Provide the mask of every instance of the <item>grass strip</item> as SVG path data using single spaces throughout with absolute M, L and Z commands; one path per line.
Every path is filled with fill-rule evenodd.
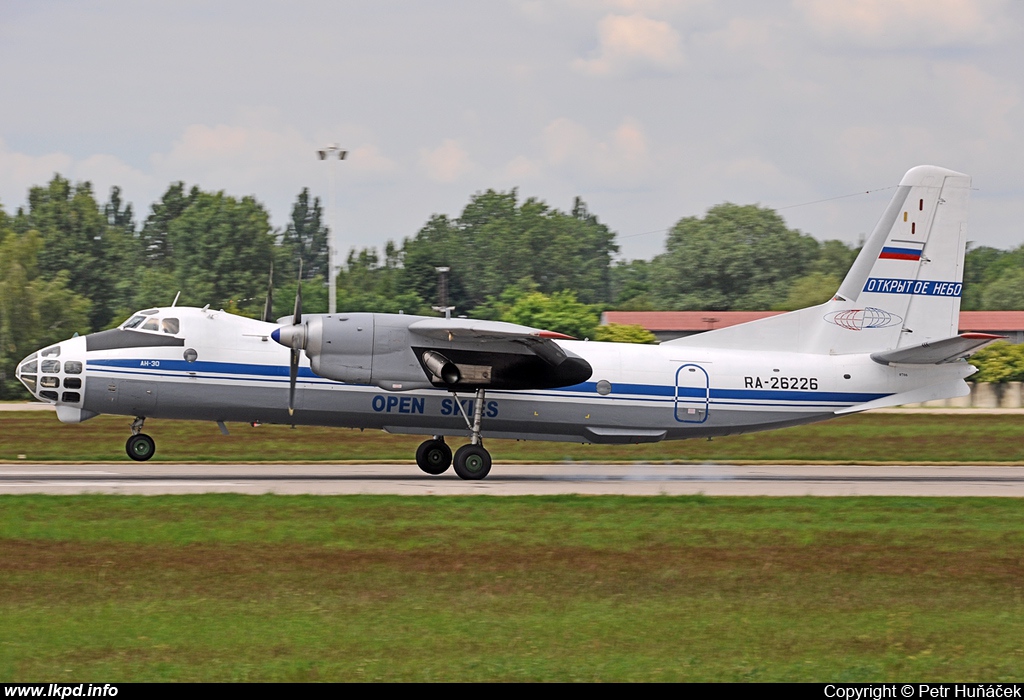
M 604 497 L 421 498 L 205 495 L 145 497 L 1 496 L 0 509 L 0 681 L 304 680 L 715 681 L 1017 681 L 1024 670 L 1024 502 L 1015 499 Z
M 876 462 L 923 463 L 1024 463 L 1024 420 L 1015 415 L 946 415 L 866 414 L 839 418 L 831 421 L 770 432 L 703 440 L 670 441 L 643 445 L 585 445 L 561 443 L 488 440 L 488 446 L 497 461 L 691 461 L 800 461 L 854 463 Z M 156 460 L 185 462 L 312 461 L 411 461 L 421 437 L 334 428 L 231 425 L 231 434 L 223 437 L 213 423 L 151 420 L 145 429 L 157 442 Z M 80 425 L 64 425 L 48 412 L 0 412 L 0 461 L 86 461 L 127 460 L 124 451 L 130 419 L 103 415 Z

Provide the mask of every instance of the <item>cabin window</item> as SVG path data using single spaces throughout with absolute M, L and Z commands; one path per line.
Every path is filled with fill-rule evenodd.
M 82 385 L 82 381 L 81 378 L 73 377 L 64 378 L 63 385 L 65 389 L 80 389 Z
M 59 360 L 43 360 L 41 363 L 41 369 L 43 373 L 54 374 L 59 373 L 61 364 Z
M 919 202 L 919 210 L 923 211 L 923 199 L 920 199 Z
M 82 362 L 78 361 L 66 361 L 64 364 L 64 370 L 66 374 L 81 374 L 83 369 Z
M 80 393 L 76 392 L 69 392 L 65 391 L 62 395 L 61 402 L 72 403 L 77 403 L 81 401 Z
M 59 378 L 52 376 L 44 376 L 40 381 L 40 386 L 47 388 L 57 388 L 59 385 Z
M 163 332 L 170 334 L 177 334 L 179 331 L 179 320 L 176 318 L 168 318 L 163 320 L 162 324 Z

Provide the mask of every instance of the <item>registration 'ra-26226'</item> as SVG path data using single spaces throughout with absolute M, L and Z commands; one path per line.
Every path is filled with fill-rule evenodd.
M 813 377 L 796 377 L 774 376 L 765 378 L 745 376 L 744 379 L 744 388 L 763 389 L 806 390 L 818 390 L 818 379 Z

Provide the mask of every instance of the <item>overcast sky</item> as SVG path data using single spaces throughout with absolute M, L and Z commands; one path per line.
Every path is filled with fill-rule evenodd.
M 337 219 L 342 249 L 412 236 L 434 212 L 456 216 L 477 190 L 510 188 L 568 211 L 576 194 L 618 234 L 623 258 L 651 257 L 662 250 L 665 229 L 722 201 L 779 207 L 789 224 L 817 237 L 855 241 L 871 229 L 904 171 L 924 162 L 960 170 L 974 177 L 969 239 L 1004 249 L 1024 244 L 1024 3 L 1011 0 L 552 0 L 317 2 L 107 1 L 3 0 L 0 9 L 0 203 L 10 214 L 25 202 L 29 186 L 44 184 L 55 174 L 92 182 L 101 201 L 119 184 L 141 220 L 172 181 L 254 197 L 268 206 L 274 226 L 282 226 L 302 186 L 328 200 L 328 166 L 315 157 L 317 148 L 335 141 L 351 153 L 336 169 Z

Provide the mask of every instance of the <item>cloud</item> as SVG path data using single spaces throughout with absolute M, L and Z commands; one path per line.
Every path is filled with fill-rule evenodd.
M 572 64 L 574 69 L 587 74 L 597 76 L 620 75 L 644 71 L 675 72 L 682 68 L 685 63 L 680 35 L 668 23 L 648 18 L 640 14 L 620 15 L 612 14 L 602 19 L 598 25 L 599 47 L 594 58 L 576 60 Z
M 552 167 L 569 171 L 583 179 L 595 181 L 607 186 L 633 186 L 649 173 L 653 164 L 644 132 L 639 123 L 632 119 L 627 119 L 604 138 L 594 138 L 586 127 L 567 118 L 559 118 L 550 123 L 543 131 L 543 142 L 546 162 Z
M 95 154 L 78 161 L 68 154 L 57 152 L 36 156 L 10 151 L 0 139 L 0 202 L 10 214 L 25 202 L 30 187 L 46 185 L 56 173 L 76 183 L 87 181 L 92 183 L 95 197 L 101 205 L 107 200 L 111 186 L 118 185 L 122 190 L 122 197 L 131 200 L 132 196 L 141 193 L 149 194 L 152 187 L 152 178 L 113 155 L 105 154 Z
M 441 145 L 434 149 L 421 149 L 419 153 L 419 161 L 428 178 L 435 182 L 446 184 L 454 182 L 462 176 L 473 169 L 474 165 L 470 160 L 468 153 L 462 148 L 456 140 L 448 138 L 442 141 Z
M 818 34 L 834 39 L 843 39 L 858 45 L 894 48 L 918 48 L 963 45 L 988 44 L 1002 36 L 1007 4 L 1004 0 L 794 0 L 794 7 L 802 14 L 807 25 Z

